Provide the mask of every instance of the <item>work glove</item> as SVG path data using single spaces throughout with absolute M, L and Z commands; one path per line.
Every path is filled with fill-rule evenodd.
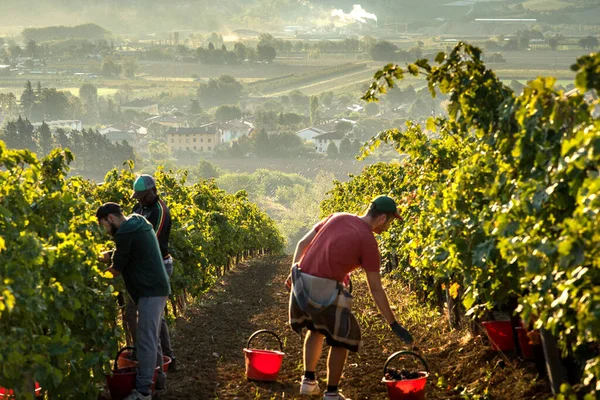
M 406 344 L 410 344 L 414 341 L 410 333 L 401 325 L 396 321 L 394 321 L 390 326 L 395 335 L 405 342 Z

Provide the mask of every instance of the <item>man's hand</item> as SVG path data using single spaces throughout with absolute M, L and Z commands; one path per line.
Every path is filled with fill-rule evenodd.
M 99 262 L 107 264 L 111 262 L 111 253 L 113 252 L 108 251 L 104 251 L 106 252 L 102 252 L 98 257 L 98 260 Z
M 292 290 L 291 289 L 292 284 L 291 273 L 287 278 L 285 282 L 285 285 L 288 291 Z
M 119 276 L 120 274 L 120 272 L 116 270 L 112 267 L 110 267 L 103 271 L 104 275 L 105 274 L 108 272 L 113 276 L 108 278 L 115 278 Z
M 401 325 L 396 321 L 394 321 L 390 326 L 395 335 L 405 342 L 407 344 L 411 344 L 413 341 L 412 335 Z

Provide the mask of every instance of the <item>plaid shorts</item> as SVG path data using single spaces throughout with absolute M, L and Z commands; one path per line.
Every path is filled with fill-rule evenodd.
M 356 318 L 351 311 L 352 301 L 352 295 L 339 284 L 337 289 L 338 293 L 333 302 L 321 309 L 317 309 L 313 307 L 303 307 L 299 306 L 306 301 L 299 301 L 292 288 L 290 295 L 289 308 L 289 322 L 293 330 L 298 333 L 301 333 L 303 328 L 323 334 L 325 336 L 327 344 L 334 347 L 342 347 L 354 352 L 358 352 L 362 346 L 361 334 L 360 327 Z

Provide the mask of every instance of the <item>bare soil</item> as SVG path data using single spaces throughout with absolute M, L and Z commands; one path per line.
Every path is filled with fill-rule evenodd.
M 213 289 L 188 310 L 185 318 L 178 318 L 172 337 L 180 369 L 168 375 L 168 391 L 159 398 L 163 400 L 188 399 L 285 399 L 302 398 L 297 394 L 302 373 L 302 338 L 287 326 L 288 293 L 283 284 L 291 261 L 289 257 L 274 257 L 270 256 L 245 263 L 230 273 Z M 386 290 L 399 319 L 414 334 L 416 346 L 411 349 L 422 355 L 429 364 L 430 374 L 427 383 L 427 399 L 545 399 L 549 397 L 549 388 L 545 380 L 538 379 L 534 363 L 521 361 L 513 353 L 504 356 L 492 351 L 485 337 L 470 334 L 467 330 L 449 330 L 442 315 L 426 306 L 399 284 L 385 280 Z M 352 399 L 387 399 L 386 389 L 381 382 L 384 362 L 391 353 L 403 349 L 400 340 L 396 339 L 377 311 L 361 274 L 353 275 L 355 304 L 354 309 L 363 329 L 364 349 L 358 354 L 350 354 L 340 387 L 344 395 Z M 245 376 L 244 347 L 249 336 L 258 329 L 269 329 L 278 332 L 284 344 L 285 355 L 278 381 L 274 383 L 248 381 Z M 326 347 L 316 372 L 322 388 L 326 387 Z M 253 343 L 253 348 L 278 347 L 266 338 Z M 403 368 L 418 368 L 407 364 Z

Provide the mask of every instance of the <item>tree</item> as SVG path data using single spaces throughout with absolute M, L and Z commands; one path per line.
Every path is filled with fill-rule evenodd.
M 239 106 L 235 105 L 222 105 L 217 108 L 215 114 L 215 118 L 219 121 L 223 122 L 238 119 L 242 117 L 242 112 Z
M 21 144 L 18 131 L 17 129 L 17 125 L 15 121 L 9 121 L 2 129 L 0 137 L 1 140 L 4 141 L 7 147 L 16 149 L 20 148 Z
M 126 77 L 131 78 L 135 78 L 136 73 L 139 67 L 138 64 L 137 60 L 133 57 L 127 57 L 122 60 L 121 66 Z
M 554 37 L 550 37 L 548 40 L 548 44 L 550 48 L 554 51 L 556 51 L 558 47 L 559 43 L 559 41 L 557 37 L 555 35 Z
M 579 39 L 578 44 L 581 47 L 585 49 L 592 50 L 597 47 L 598 47 L 599 43 L 599 41 L 596 37 L 592 36 L 587 36 L 587 37 Z
M 79 96 L 83 104 L 84 112 L 83 119 L 88 123 L 93 123 L 97 121 L 99 117 L 98 98 L 98 91 L 95 85 L 89 83 L 85 83 L 80 87 L 79 92 Z
M 156 161 L 169 159 L 171 155 L 168 145 L 167 147 L 164 142 L 155 140 L 151 140 L 148 144 L 148 149 L 149 155 L 151 160 Z
M 280 113 L 278 117 L 278 124 L 280 125 L 291 126 L 295 126 L 301 124 L 305 118 L 304 116 L 294 113 Z
M 19 46 L 15 44 L 9 47 L 9 51 L 12 58 L 18 57 L 18 56 L 22 55 L 23 52 L 20 46 Z
M 191 99 L 190 102 L 190 114 L 193 115 L 200 114 L 198 113 L 202 112 L 202 109 L 199 104 L 198 100 L 195 99 Z
M 344 133 L 347 133 L 351 131 L 354 125 L 350 122 L 348 121 L 338 121 L 335 127 L 336 131 Z
M 64 92 L 58 91 L 54 88 L 43 88 L 40 100 L 41 109 L 43 110 L 44 119 L 64 119 L 67 117 L 69 108 L 69 102 L 67 97 Z
M 36 56 L 38 47 L 35 41 L 33 40 L 28 40 L 26 44 L 25 53 L 30 57 L 33 59 Z
M 43 124 L 39 127 L 37 132 L 39 148 L 39 152 L 41 156 L 45 156 L 50 153 L 53 147 L 53 139 L 52 134 L 48 125 L 44 122 L 41 123 Z
M 212 163 L 206 160 L 201 159 L 197 165 L 189 170 L 189 177 L 191 183 L 198 183 L 202 179 L 209 179 L 218 178 L 220 174 L 219 167 Z
M 518 45 L 519 49 L 525 50 L 529 48 L 530 38 L 526 36 L 520 36 L 518 39 Z
M 31 82 L 28 80 L 25 85 L 25 89 L 22 93 L 20 98 L 20 102 L 23 113 L 28 117 L 32 116 L 31 115 L 31 111 L 36 101 L 36 96 L 33 90 Z
M 352 154 L 355 155 L 359 155 L 360 153 L 361 148 L 363 144 L 360 140 L 353 140 L 352 143 Z
M 34 128 L 28 119 L 22 119 L 20 116 L 16 122 L 17 134 L 20 142 L 18 146 L 20 148 L 28 149 L 32 151 L 37 151 L 37 145 L 35 141 Z
M 327 157 L 330 158 L 335 159 L 339 157 L 339 153 L 338 149 L 336 145 L 332 140 L 328 145 L 327 150 Z
M 112 58 L 108 57 L 107 57 L 103 59 L 101 66 L 102 75 L 106 77 L 111 77 L 118 76 L 121 72 L 121 66 L 116 63 Z
M 0 109 L 4 114 L 6 116 L 10 118 L 18 116 L 18 106 L 16 96 L 11 92 L 8 93 L 0 93 Z
M 510 50 L 518 50 L 519 48 L 519 40 L 516 38 L 511 38 L 506 42 L 505 46 L 505 49 Z
M 294 109 L 302 113 L 306 112 L 309 106 L 310 101 L 310 97 L 305 95 L 298 90 L 293 90 L 289 95 L 290 101 Z
M 275 46 L 276 40 L 271 34 L 267 33 L 263 33 L 259 35 L 258 40 L 259 40 L 259 44 L 264 44 L 268 45 Z
M 318 123 L 320 119 L 319 114 L 319 106 L 318 97 L 313 95 L 310 99 L 310 121 L 312 125 L 314 125 Z
M 364 36 L 364 37 L 360 39 L 360 47 L 362 51 L 366 53 L 370 53 L 373 48 L 377 43 L 377 39 L 373 37 L 369 36 Z
M 274 47 L 270 45 L 266 44 L 259 44 L 257 47 L 257 51 L 258 59 L 262 61 L 268 62 L 272 62 L 273 60 L 276 56 L 276 51 Z
M 375 44 L 371 49 L 370 54 L 372 59 L 376 61 L 391 61 L 396 59 L 396 54 L 397 46 L 387 41 L 380 41 Z
M 224 104 L 234 104 L 238 103 L 243 89 L 243 86 L 231 76 L 223 75 L 216 79 L 212 78 L 206 83 L 201 83 L 197 91 L 197 95 L 201 106 L 205 108 L 210 108 Z
M 354 150 L 351 142 L 349 138 L 348 137 L 344 137 L 340 143 L 340 146 L 339 150 L 340 156 L 347 158 L 349 158 L 353 156 L 354 155 L 353 150 Z
M 247 48 L 244 44 L 240 42 L 236 42 L 234 46 L 234 52 L 236 56 L 239 61 L 242 61 L 246 60 L 247 56 Z
M 267 157 L 272 155 L 273 151 L 268 133 L 264 129 L 260 129 L 256 133 L 253 138 L 254 140 L 254 144 L 253 149 L 255 154 L 260 157 Z
M 327 92 L 323 92 L 319 95 L 320 99 L 320 102 L 326 107 L 330 107 L 332 104 L 334 97 L 334 96 L 333 92 L 329 91 Z

